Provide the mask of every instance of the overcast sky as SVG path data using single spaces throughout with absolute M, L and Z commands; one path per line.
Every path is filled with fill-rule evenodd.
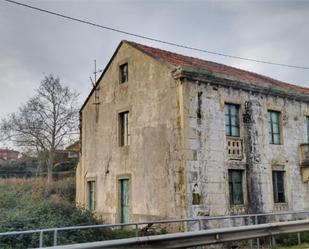
M 279 0 L 267 1 L 178 1 L 174 0 L 166 1 L 145 0 L 141 1 L 67 0 L 40 0 L 35 1 L 15 0 L 21 2 L 119 29 L 139 34 L 203 49 L 250 58 L 309 67 L 309 1 L 283 1 Z M 196 57 L 242 68 L 272 77 L 284 81 L 309 87 L 309 70 L 292 69 L 237 60 L 181 49 L 104 30 L 35 11 L 0 0 L 0 118 L 15 110 L 30 97 L 38 86 L 44 74 L 52 73 L 60 77 L 64 84 L 71 86 L 81 93 L 80 102 L 84 101 L 91 89 L 90 77 L 93 70 L 93 60 L 96 59 L 100 68 L 103 69 L 119 43 L 123 39 L 130 40 Z

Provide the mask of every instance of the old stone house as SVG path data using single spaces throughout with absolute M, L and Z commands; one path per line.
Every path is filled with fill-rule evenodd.
M 219 215 L 307 209 L 309 204 L 307 161 L 309 112 L 309 89 L 281 82 L 261 75 L 216 63 L 185 56 L 127 41 L 122 41 L 81 109 L 81 154 L 76 176 L 77 202 L 96 212 L 109 222 L 121 222 L 172 218 L 191 217 L 202 215 Z

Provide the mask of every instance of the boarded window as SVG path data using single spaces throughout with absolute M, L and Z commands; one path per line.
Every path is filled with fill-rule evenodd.
M 244 204 L 243 197 L 243 170 L 230 170 L 228 171 L 229 177 L 229 199 L 230 205 L 237 205 Z
M 274 111 L 268 111 L 268 115 L 269 133 L 269 140 L 270 144 L 280 144 L 280 112 Z
M 119 113 L 119 144 L 120 146 L 124 146 L 129 145 L 129 136 L 130 138 L 129 129 L 129 112 L 127 111 L 125 112 Z
M 274 202 L 277 203 L 281 203 L 285 202 L 284 184 L 284 171 L 274 171 L 272 172 L 273 186 Z
M 119 71 L 120 83 L 124 83 L 128 81 L 128 64 L 126 63 L 119 66 Z
M 95 210 L 96 204 L 95 191 L 96 193 L 96 182 L 94 181 L 88 181 L 87 184 L 87 206 L 88 210 L 92 211 Z
M 225 104 L 224 108 L 225 116 L 225 127 L 226 135 L 228 136 L 239 137 L 240 135 L 239 116 L 239 105 L 231 104 Z

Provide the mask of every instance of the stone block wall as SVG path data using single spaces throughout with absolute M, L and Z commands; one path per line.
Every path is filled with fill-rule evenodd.
M 252 92 L 239 89 L 229 88 L 203 82 L 184 80 L 183 85 L 185 102 L 184 113 L 184 143 L 185 153 L 187 217 L 210 215 L 223 215 L 293 210 L 302 210 L 308 208 L 308 185 L 302 181 L 299 160 L 299 144 L 307 141 L 306 118 L 309 109 L 307 104 L 300 101 Z M 230 103 L 239 105 L 240 129 L 240 139 L 242 143 L 242 158 L 237 160 L 231 160 L 227 153 L 227 138 L 225 134 L 224 103 Z M 229 202 L 228 169 L 241 169 L 245 172 L 243 188 L 244 198 L 244 205 L 231 206 Z M 281 131 L 282 143 L 278 145 L 269 144 L 268 115 L 268 109 L 281 112 Z M 285 203 L 274 203 L 272 179 L 272 171 L 279 168 L 285 172 Z

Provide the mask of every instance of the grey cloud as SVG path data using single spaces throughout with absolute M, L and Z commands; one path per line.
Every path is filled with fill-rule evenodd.
M 307 46 L 309 34 L 307 29 L 309 22 L 308 16 L 309 2 L 303 1 L 242 1 L 103 1 L 96 0 L 92 1 L 50 1 L 24 1 L 24 2 L 105 25 L 152 37 L 215 51 L 290 64 L 309 66 L 309 59 Z M 123 35 L 77 23 L 72 22 L 9 4 L 2 1 L 0 5 L 0 97 L 1 101 L 0 110 L 0 117 L 14 110 L 30 96 L 43 77 L 43 73 L 53 73 L 61 78 L 63 82 L 81 92 L 81 104 L 91 89 L 91 84 L 89 78 L 93 70 L 93 59 L 97 59 L 100 69 L 104 68 L 121 39 L 131 40 L 189 55 L 227 64 L 232 65 L 280 79 L 284 81 L 293 82 L 309 86 L 308 71 L 282 68 L 229 59 L 168 46 Z

